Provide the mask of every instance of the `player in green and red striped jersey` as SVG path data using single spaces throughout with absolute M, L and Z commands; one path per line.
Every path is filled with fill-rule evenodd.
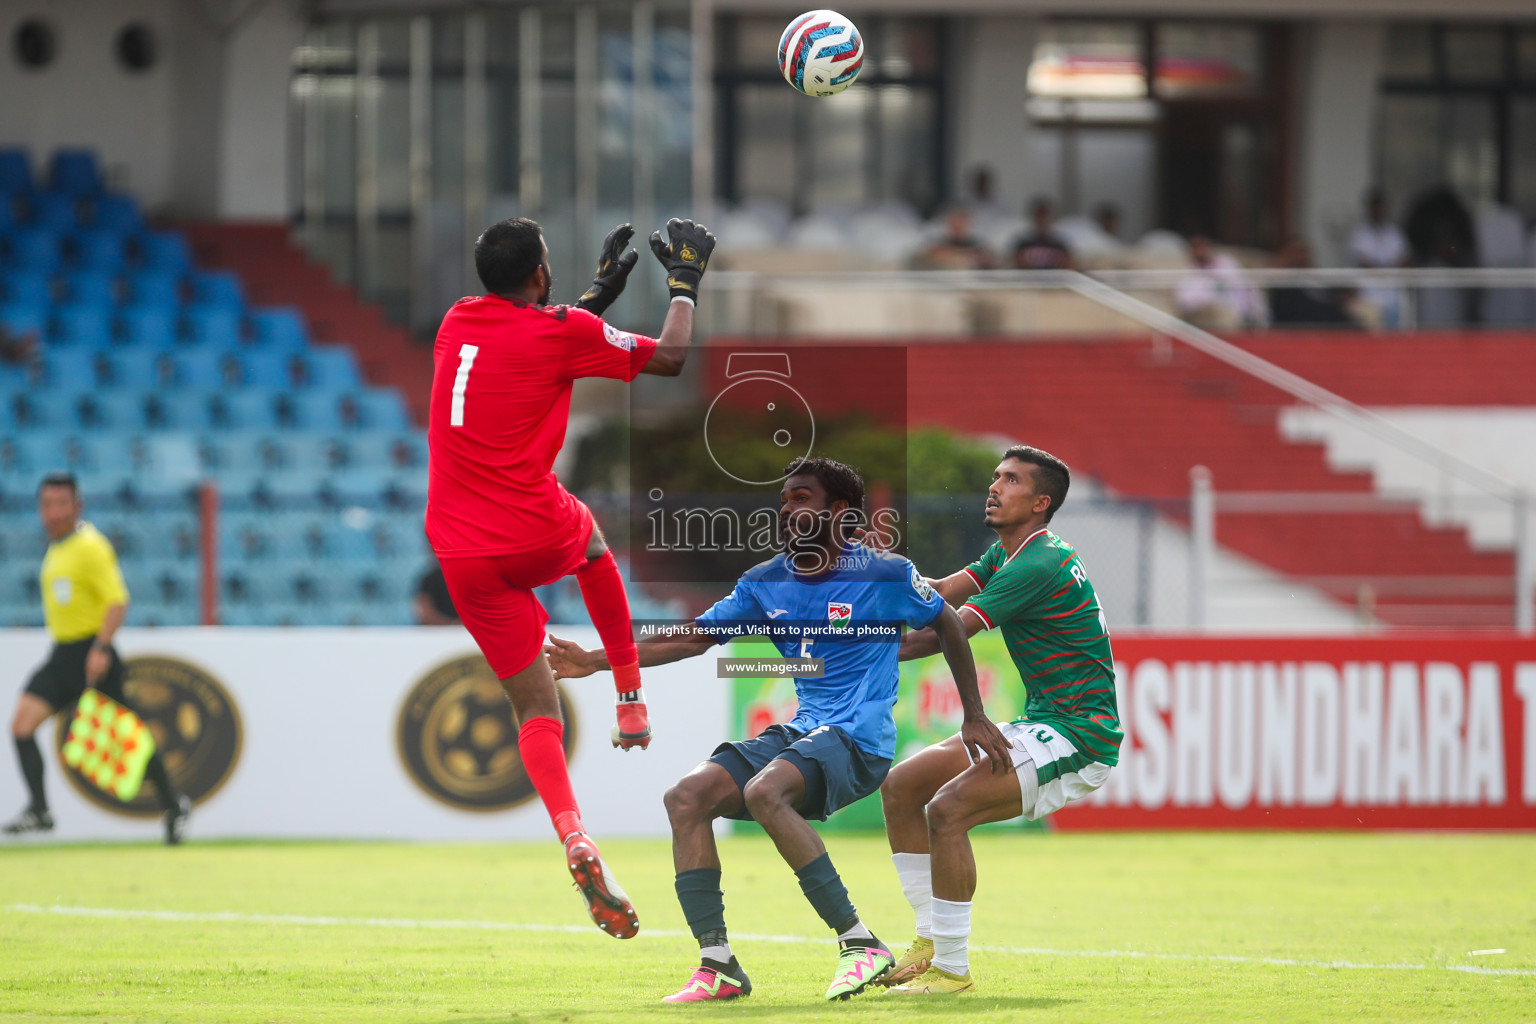
M 968 634 L 999 628 L 1028 695 L 1024 717 L 1000 727 L 1012 746 L 1012 773 L 995 774 L 988 763 L 973 763 L 958 735 L 928 748 L 893 768 L 881 789 L 888 835 L 902 888 L 917 916 L 917 937 L 887 978 L 894 991 L 906 994 L 956 994 L 973 990 L 966 950 L 977 873 L 967 834 L 974 826 L 1024 815 L 1034 821 L 1102 786 L 1116 761 L 1122 734 L 1116 706 L 1113 661 L 1104 614 L 1075 549 L 1047 526 L 1066 497 L 1071 477 L 1065 464 L 1050 454 L 1024 445 L 1006 450 L 987 493 L 985 520 L 1000 538 L 978 561 L 933 585 L 955 607 Z M 901 660 L 930 656 L 939 650 L 931 629 L 907 633 L 900 650 Z

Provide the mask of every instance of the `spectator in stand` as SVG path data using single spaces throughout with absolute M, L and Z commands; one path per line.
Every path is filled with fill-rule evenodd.
M 1101 231 L 1115 241 L 1123 244 L 1125 240 L 1121 237 L 1122 223 L 1122 217 L 1120 209 L 1117 205 L 1111 202 L 1105 202 L 1096 206 L 1093 219 Z
M 972 169 L 969 178 L 967 209 L 974 221 L 985 223 L 1004 221 L 1010 218 L 1010 211 L 996 199 L 992 171 L 987 165 L 978 165 Z
M 1465 268 L 1479 266 L 1479 255 L 1475 227 L 1471 213 L 1451 188 L 1443 185 L 1424 193 L 1413 203 L 1407 218 L 1405 230 L 1414 265 L 1424 267 Z M 1423 288 L 1418 291 L 1417 323 L 1421 327 L 1457 327 L 1480 321 L 1478 291 L 1467 288 Z
M 1355 322 L 1346 309 L 1352 294 L 1349 290 L 1310 286 L 1282 286 L 1270 288 L 1268 298 L 1271 323 L 1278 326 L 1339 327 L 1355 326 Z M 1293 238 L 1285 244 L 1277 255 L 1274 266 L 1279 269 L 1306 269 L 1314 266 L 1309 244 L 1301 238 Z
M 1038 197 L 1031 202 L 1030 211 L 1033 229 L 1014 244 L 1013 263 L 1018 269 L 1039 270 L 1061 270 L 1073 268 L 1072 254 L 1066 242 L 1054 230 L 1054 206 L 1048 198 Z
M 414 611 L 418 625 L 457 625 L 461 621 L 452 601 L 441 566 L 434 560 L 432 566 L 419 578 L 413 598 Z
M 1227 331 L 1263 326 L 1266 312 L 1255 289 L 1247 282 L 1236 259 L 1216 250 L 1210 238 L 1195 234 L 1189 241 L 1191 269 L 1175 288 L 1175 302 L 1180 316 L 1199 327 L 1214 331 Z
M 1355 265 L 1362 268 L 1387 269 L 1403 267 L 1408 264 L 1410 254 L 1407 240 L 1402 231 L 1390 220 L 1387 196 L 1381 188 L 1372 188 L 1365 198 L 1366 219 L 1354 229 L 1350 241 L 1350 250 Z M 1401 288 L 1373 285 L 1362 290 L 1363 302 L 1382 327 L 1395 328 L 1402 322 L 1403 294 Z
M 922 253 L 917 262 L 918 269 L 939 270 L 982 270 L 995 268 L 996 262 L 988 247 L 971 232 L 971 216 L 965 208 L 959 206 L 950 209 L 946 217 L 946 227 L 944 235 Z

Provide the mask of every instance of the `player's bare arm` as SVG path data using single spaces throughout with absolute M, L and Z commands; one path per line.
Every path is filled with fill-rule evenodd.
M 667 272 L 667 282 L 671 301 L 656 348 L 640 372 L 660 376 L 678 376 L 683 369 L 691 344 L 694 313 L 700 282 L 715 245 L 715 238 L 705 227 L 692 221 L 673 218 L 666 223 L 668 239 L 664 241 L 660 232 L 653 232 L 649 241 L 650 247 Z
M 923 629 L 910 631 L 903 638 L 899 649 L 898 660 L 903 661 L 915 660 L 928 657 L 941 653 L 942 648 L 940 639 L 933 625 Z M 955 611 L 952 606 L 951 610 L 957 617 L 964 635 L 968 639 L 985 629 L 985 622 L 977 615 L 962 609 Z
M 961 570 L 939 580 L 929 580 L 930 584 L 945 600 L 953 608 L 958 608 L 969 598 L 980 592 L 981 588 L 974 577 L 967 571 Z
M 672 629 L 669 636 L 649 638 L 636 644 L 640 667 L 648 667 L 671 663 L 700 655 L 718 644 L 715 637 L 701 630 L 696 625 L 691 624 Z M 550 635 L 550 643 L 543 648 L 556 679 L 580 678 L 611 667 L 603 650 L 586 650 L 573 641 Z
M 111 656 L 108 649 L 117 630 L 122 624 L 126 616 L 127 602 L 110 605 L 106 610 L 102 625 L 86 658 L 85 667 L 86 685 L 93 688 L 111 667 Z
M 963 721 L 960 736 L 973 762 L 979 762 L 982 753 L 989 757 L 993 774 L 1005 774 L 1013 769 L 1008 743 L 998 728 L 987 716 L 980 694 L 969 639 L 961 618 L 952 608 L 945 606 L 932 626 L 926 627 L 935 633 L 960 697 L 963 711 Z

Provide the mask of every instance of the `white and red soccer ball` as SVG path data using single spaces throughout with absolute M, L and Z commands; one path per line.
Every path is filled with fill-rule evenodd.
M 864 48 L 862 37 L 849 18 L 830 10 L 814 10 L 796 17 L 782 34 L 778 49 L 778 59 L 781 72 L 790 85 L 804 94 L 815 97 L 831 96 L 844 90 L 856 79 L 863 64 Z

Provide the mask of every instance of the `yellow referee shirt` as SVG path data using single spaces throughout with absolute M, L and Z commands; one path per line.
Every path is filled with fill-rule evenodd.
M 129 596 L 112 544 L 90 523 L 81 521 L 72 533 L 50 543 L 42 563 L 40 583 L 46 625 L 56 642 L 65 643 L 93 637 L 101 630 L 108 607 L 128 602 Z

